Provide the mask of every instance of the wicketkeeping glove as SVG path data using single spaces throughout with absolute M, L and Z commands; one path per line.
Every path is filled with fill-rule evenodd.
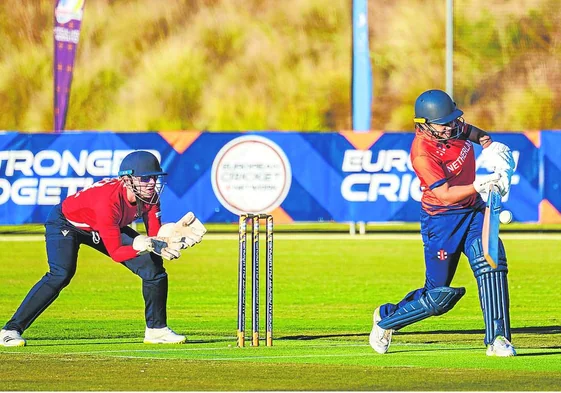
M 196 244 L 201 242 L 204 235 L 207 231 L 203 224 L 195 216 L 192 212 L 189 212 L 176 223 L 169 223 L 162 226 L 158 232 L 158 237 L 166 240 L 173 249 L 183 249 L 194 246 Z
M 140 235 L 134 238 L 132 246 L 138 253 L 140 255 L 150 252 L 157 254 L 168 260 L 176 259 L 180 257 L 180 251 L 174 247 L 173 248 L 164 240 L 157 237 L 149 237 L 144 235 Z
M 165 239 L 169 243 L 172 248 L 179 250 L 187 248 L 193 246 L 201 241 L 201 237 L 192 235 L 182 235 L 176 228 L 176 223 L 169 223 L 163 225 L 158 232 L 158 237 Z

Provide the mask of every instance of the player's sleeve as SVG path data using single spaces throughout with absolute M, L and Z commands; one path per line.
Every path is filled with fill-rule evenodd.
M 143 220 L 146 227 L 146 231 L 149 236 L 156 236 L 161 226 L 161 212 L 160 203 L 154 205 L 150 205 L 149 209 L 143 216 Z
M 468 123 L 464 123 L 461 134 L 462 135 L 461 139 L 466 140 L 468 140 L 470 136 L 473 127 L 472 125 Z
M 121 238 L 121 230 L 119 226 L 119 219 L 122 213 L 120 211 L 118 206 L 114 205 L 99 209 L 97 210 L 98 220 L 98 232 L 107 250 L 110 257 L 116 262 L 123 262 L 131 259 L 137 256 L 138 252 L 133 249 L 132 245 L 123 245 Z
M 430 190 L 438 187 L 447 182 L 446 175 L 442 167 L 440 162 L 433 157 L 425 155 L 419 155 L 413 160 L 412 164 L 415 171 L 417 175 L 420 179 L 422 183 L 426 184 Z

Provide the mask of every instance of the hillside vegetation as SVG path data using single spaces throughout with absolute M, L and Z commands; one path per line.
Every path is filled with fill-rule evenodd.
M 312 131 L 351 129 L 351 0 L 87 0 L 77 56 L 66 129 L 109 130 L 299 130 Z M 465 112 L 466 120 L 489 130 L 561 129 L 561 16 L 558 0 L 455 0 L 454 99 Z M 369 5 L 370 44 L 374 78 L 373 129 L 412 130 L 413 104 L 419 93 L 430 88 L 445 88 L 445 0 L 370 0 Z M 3 1 L 0 6 L 0 128 L 27 131 L 48 131 L 52 129 L 53 61 L 53 1 Z

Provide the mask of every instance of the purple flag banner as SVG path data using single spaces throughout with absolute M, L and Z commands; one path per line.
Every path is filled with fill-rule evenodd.
M 65 127 L 73 70 L 76 48 L 79 40 L 80 30 L 85 0 L 57 0 L 55 8 L 54 29 L 54 132 L 62 132 Z

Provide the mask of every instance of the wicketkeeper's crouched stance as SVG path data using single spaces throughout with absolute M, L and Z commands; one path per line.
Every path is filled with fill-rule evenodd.
M 496 269 L 491 268 L 485 259 L 482 247 L 482 230 L 485 204 L 479 194 L 489 189 L 489 185 L 496 185 L 503 196 L 508 192 L 515 165 L 510 149 L 502 143 L 493 142 L 487 133 L 463 121 L 462 112 L 445 92 L 438 90 L 429 90 L 418 96 L 415 105 L 416 135 L 411 148 L 411 160 L 414 169 L 421 182 L 422 192 L 421 231 L 424 247 L 426 274 L 424 287 L 410 292 L 397 304 L 387 303 L 375 309 L 373 318 L 374 322 L 369 343 L 377 353 L 387 353 L 390 344 L 392 332 L 431 316 L 440 315 L 450 311 L 465 293 L 465 289 L 450 287 L 461 253 L 466 254 L 478 284 L 479 296 L 485 324 L 485 341 L 488 356 L 514 356 L 516 352 L 510 342 L 511 338 L 509 311 L 509 297 L 507 279 L 507 261 L 503 244 L 499 241 L 499 261 Z M 494 168 L 494 173 L 476 179 L 475 157 L 472 142 L 481 144 L 486 158 Z
M 135 151 L 124 158 L 120 167 L 119 178 L 102 180 L 79 192 L 66 198 L 62 203 L 54 207 L 45 224 L 46 232 L 45 236 L 49 270 L 45 275 L 29 292 L 15 313 L 0 332 L 0 343 L 4 346 L 24 346 L 27 342 L 20 336 L 58 296 L 62 289 L 68 285 L 75 273 L 80 245 L 85 244 L 109 256 L 126 267 L 142 279 L 142 291 L 145 303 L 146 328 L 144 343 L 184 343 L 187 337 L 175 333 L 168 327 L 166 314 L 168 287 L 168 279 L 162 257 L 168 260 L 179 258 L 181 250 L 199 243 L 206 232 L 201 222 L 190 212 L 176 224 L 161 225 L 159 200 L 163 185 L 162 179 L 165 174 L 154 154 L 144 151 Z M 141 235 L 128 226 L 138 217 L 143 217 L 148 236 Z

